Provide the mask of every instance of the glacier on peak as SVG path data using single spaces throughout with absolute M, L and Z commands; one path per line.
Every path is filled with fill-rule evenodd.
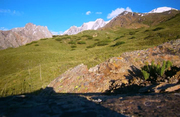
M 148 13 L 160 13 L 171 10 L 177 10 L 177 9 L 169 7 L 161 7 L 154 9 Z

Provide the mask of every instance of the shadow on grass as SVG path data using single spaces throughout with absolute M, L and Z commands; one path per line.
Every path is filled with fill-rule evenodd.
M 4 97 L 0 98 L 0 116 L 15 117 L 25 117 L 23 116 L 30 117 L 44 117 L 48 116 L 65 117 L 95 117 L 99 116 L 104 117 L 125 117 L 124 115 L 117 113 L 117 112 L 104 107 L 99 104 L 103 102 L 102 98 L 100 98 L 104 95 L 101 93 L 56 93 L 51 86 L 46 88 L 27 94 Z M 88 99 L 87 97 L 92 97 L 92 99 Z

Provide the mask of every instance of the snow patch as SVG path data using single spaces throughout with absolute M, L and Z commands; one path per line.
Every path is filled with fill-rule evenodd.
M 177 9 L 169 7 L 161 7 L 154 9 L 148 13 L 160 13 L 165 12 L 171 10 L 177 10 Z

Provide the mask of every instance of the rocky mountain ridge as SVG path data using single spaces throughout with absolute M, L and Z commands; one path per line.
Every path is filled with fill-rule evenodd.
M 172 9 L 168 10 L 168 9 L 164 11 L 162 9 L 159 10 L 155 10 L 150 13 L 138 13 L 125 11 L 117 16 L 118 17 L 113 18 L 108 24 L 101 28 L 99 29 L 102 30 L 111 29 L 115 29 L 121 27 L 126 28 L 130 28 L 135 29 L 143 27 L 148 27 L 157 25 L 162 22 L 166 21 L 174 17 L 178 14 L 180 13 L 180 11 L 176 10 L 177 9 Z M 161 10 L 163 11 L 161 12 L 160 12 Z
M 118 27 L 133 28 L 146 27 L 150 25 L 144 24 L 143 25 L 142 21 L 137 21 L 139 18 L 139 20 L 144 19 L 143 16 L 150 17 L 146 15 L 155 14 L 157 15 L 162 13 L 167 12 L 169 13 L 167 15 L 171 13 L 167 11 L 178 11 L 177 9 L 169 7 L 159 7 L 155 9 L 154 9 L 147 13 L 137 13 L 133 12 L 125 11 L 121 13 L 116 17 L 108 21 L 104 21 L 104 20 L 100 18 L 95 21 L 91 21 L 87 23 L 85 23 L 81 26 L 80 27 L 74 26 L 71 27 L 62 34 L 63 35 L 67 34 L 70 35 L 78 34 L 78 33 L 83 31 L 86 30 L 93 30 L 102 29 L 106 29 L 110 27 Z M 167 19 L 170 17 L 166 17 Z M 157 19 L 155 18 L 154 18 L 155 20 Z M 128 15 L 129 14 L 131 15 Z
M 50 32 L 46 26 L 45 27 L 43 26 L 37 26 L 31 23 L 29 23 L 24 26 L 26 27 L 16 28 L 6 31 L 0 31 L 0 49 L 5 49 L 11 47 L 16 48 L 14 47 L 18 47 L 24 45 L 33 41 L 36 41 L 43 38 L 51 38 L 52 36 L 51 32 Z
M 69 35 L 73 35 L 86 30 L 97 30 L 97 29 L 102 27 L 106 25 L 109 21 L 105 21 L 102 19 L 97 19 L 96 21 L 92 21 L 85 23 L 81 26 L 80 27 L 74 26 L 71 27 L 63 33 L 63 35 L 68 34 Z

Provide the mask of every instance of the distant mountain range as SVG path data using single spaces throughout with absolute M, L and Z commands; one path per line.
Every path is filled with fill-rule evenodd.
M 109 21 L 105 21 L 102 19 L 97 19 L 96 21 L 92 21 L 85 23 L 81 26 L 80 27 L 74 26 L 71 27 L 62 34 L 63 35 L 67 34 L 70 35 L 78 34 L 78 33 L 83 31 L 86 30 L 92 30 L 103 29 L 111 27 L 122 27 L 133 28 L 131 27 L 137 28 L 145 26 L 147 26 L 146 24 L 138 23 L 139 24 L 135 26 L 135 22 L 133 25 L 130 26 L 130 24 L 132 24 L 132 21 L 137 20 L 137 18 L 148 15 L 149 14 L 158 13 L 162 13 L 168 11 L 175 10 L 173 11 L 177 11 L 179 10 L 169 7 L 160 7 L 155 9 L 154 9 L 151 11 L 147 13 L 137 13 L 125 11 L 124 12 L 120 14 L 116 17 Z
M 92 21 L 85 23 L 81 26 L 80 27 L 74 26 L 71 27 L 63 33 L 63 35 L 66 34 L 71 35 L 76 34 L 85 30 L 97 30 L 97 29 L 105 26 L 109 21 L 105 21 L 102 19 L 97 19 L 96 21 Z
M 142 27 L 147 27 L 151 26 L 156 25 L 173 17 L 180 12 L 179 10 L 169 7 L 159 7 L 147 13 L 138 13 L 125 11 L 120 14 L 116 17 L 109 21 L 105 21 L 102 19 L 97 19 L 96 21 L 92 21 L 85 23 L 81 26 L 80 27 L 74 26 L 71 27 L 63 33 L 63 35 L 67 34 L 69 35 L 73 35 L 86 30 L 102 30 L 113 29 L 121 27 L 128 28 L 134 28 L 134 29 Z M 6 31 L 0 31 L 0 49 L 5 49 L 11 47 L 18 47 L 37 40 L 44 38 L 51 38 L 52 36 L 51 32 L 49 31 L 47 27 L 41 26 L 37 26 L 31 23 L 29 23 L 25 25 L 25 27 L 20 28 L 16 28 Z
M 34 41 L 44 38 L 51 38 L 52 36 L 51 32 L 49 31 L 47 27 L 41 26 L 37 26 L 31 23 L 29 23 L 24 26 L 26 27 L 16 28 L 6 31 L 0 31 L 0 49 L 5 49 L 11 47 L 18 47 L 22 45 L 24 45 L 33 41 Z
M 148 13 L 138 13 L 125 11 L 117 16 L 118 17 L 113 18 L 109 23 L 104 26 L 105 27 L 100 28 L 100 30 L 115 29 L 120 27 L 129 28 L 135 29 L 143 27 L 148 27 L 156 25 L 169 19 L 173 17 L 177 14 L 180 13 L 180 11 L 179 11 L 176 9 L 168 7 L 161 7 L 156 9 L 155 9 L 151 11 Z

